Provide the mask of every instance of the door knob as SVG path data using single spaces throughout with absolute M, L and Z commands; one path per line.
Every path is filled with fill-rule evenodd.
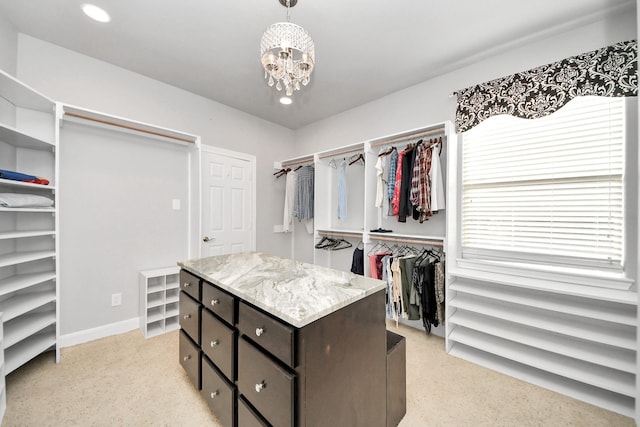
M 203 242 L 207 242 L 215 240 L 215 238 L 209 238 L 208 236 L 204 236 L 203 240 L 202 238 Z

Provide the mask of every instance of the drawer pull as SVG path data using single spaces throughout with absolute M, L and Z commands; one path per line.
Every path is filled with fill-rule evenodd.
M 211 305 L 214 306 L 220 303 L 219 299 L 212 299 L 211 301 Z
M 184 318 L 185 320 L 191 318 L 191 314 L 187 314 L 183 316 L 183 320 Z
M 265 332 L 264 328 L 260 327 L 255 329 L 255 334 L 259 337 Z
M 189 282 L 184 282 L 183 285 L 183 287 L 190 287 L 191 285 L 191 283 Z
M 213 347 L 218 346 L 220 342 L 216 338 L 216 340 L 210 342 L 210 346 Z
M 259 383 L 255 385 L 255 389 L 257 393 L 258 393 L 265 388 L 266 388 L 266 384 L 264 380 Z
M 191 360 L 191 355 L 186 355 L 188 356 L 184 356 L 183 359 L 185 361 L 189 360 L 190 358 Z
M 214 398 L 218 395 L 219 395 L 219 391 L 217 390 L 215 391 L 214 391 L 210 393 L 210 397 L 213 399 Z

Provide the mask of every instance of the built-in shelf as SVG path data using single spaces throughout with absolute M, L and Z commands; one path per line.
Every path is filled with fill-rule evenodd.
M 595 342 L 581 340 L 504 321 L 489 318 L 480 314 L 467 312 L 458 310 L 448 320 L 460 327 L 475 330 L 501 338 L 550 352 L 597 364 L 633 374 L 635 374 L 635 362 L 636 354 L 634 350 L 623 351 Z
M 36 183 L 25 182 L 7 179 L 0 178 L 0 186 L 5 186 L 19 188 L 40 190 L 51 191 L 55 191 L 56 187 L 52 185 L 34 184 Z
M 48 326 L 55 324 L 56 320 L 55 311 L 48 311 L 46 312 L 42 312 L 34 313 L 22 316 L 4 323 L 4 345 L 6 349 L 31 336 L 42 330 Z
M 555 375 L 544 369 L 539 369 L 508 359 L 456 342 L 448 353 L 452 355 L 513 377 L 583 401 L 631 417 L 635 417 L 635 403 L 634 398 L 617 393 L 567 378 L 563 375 Z
M 455 308 L 474 312 L 499 319 L 506 319 L 510 322 L 528 326 L 574 337 L 601 343 L 630 350 L 636 350 L 636 331 L 634 327 L 624 325 L 606 324 L 586 318 L 581 318 L 574 316 L 565 315 L 549 311 L 543 312 L 536 312 L 525 306 L 504 305 L 490 300 L 467 295 L 459 294 L 450 301 L 449 306 Z
M 0 96 L 4 98 L 16 106 L 23 108 L 52 114 L 55 107 L 54 101 L 21 82 L 14 77 L 0 70 Z
M 0 256 L 0 267 L 2 267 L 24 263 L 39 260 L 56 257 L 56 252 L 52 250 L 45 251 L 38 251 L 24 252 L 12 253 Z
M 41 353 L 55 346 L 56 342 L 56 336 L 54 331 L 39 333 L 31 336 L 10 347 L 5 349 L 5 365 L 6 369 L 5 374 L 6 375 L 12 372 L 17 368 Z
M 53 236 L 57 233 L 52 230 L 43 230 L 41 231 L 20 231 L 8 232 L 0 233 L 0 240 L 17 239 L 33 237 L 49 236 Z
M 590 300 L 579 300 L 561 295 L 550 298 L 537 292 L 524 289 L 498 287 L 487 284 L 477 287 L 459 280 L 450 285 L 450 289 L 457 292 L 489 298 L 497 301 L 501 301 L 534 307 L 552 311 L 590 318 L 599 319 L 631 326 L 636 326 L 636 306 L 621 306 L 617 304 L 608 304 L 600 303 L 596 305 Z
M 52 141 L 47 141 L 27 134 L 11 126 L 0 124 L 0 141 L 10 144 L 16 147 L 40 150 L 52 150 L 55 145 Z
M 56 103 L 8 74 L 0 70 L 0 97 L 4 98 L 9 122 L 0 122 L 0 151 L 7 154 L 2 160 L 2 168 L 27 174 L 44 177 L 50 181 L 50 185 L 45 185 L 0 178 L 0 193 L 37 194 L 51 199 L 54 203 L 49 207 L 0 207 L 0 243 L 9 248 L 14 247 L 15 252 L 0 254 L 0 310 L 3 314 L 4 341 L 3 345 L 5 374 L 9 373 L 47 349 L 55 349 L 55 361 L 59 361 L 59 349 L 56 343 L 58 334 L 57 323 L 58 250 L 59 242 L 56 238 L 58 229 L 57 206 L 58 189 L 56 184 L 58 161 L 58 133 L 56 127 Z M 8 114 L 11 107 L 13 114 Z
M 46 272 L 26 274 L 10 276 L 10 277 L 0 280 L 0 296 L 6 295 L 24 289 L 52 280 L 56 279 L 56 273 L 51 271 Z
M 56 300 L 55 289 L 32 292 L 22 294 L 18 294 L 0 303 L 0 312 L 3 312 L 3 319 L 6 322 L 16 317 Z

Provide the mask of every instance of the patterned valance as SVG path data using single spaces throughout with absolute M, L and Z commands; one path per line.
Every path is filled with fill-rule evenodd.
M 539 118 L 555 112 L 575 97 L 580 96 L 592 95 L 616 97 L 637 96 L 638 85 L 637 76 L 637 40 L 633 40 L 619 43 L 554 63 L 535 68 L 528 71 L 497 79 L 458 91 L 457 95 L 456 128 L 457 132 L 467 131 L 489 117 L 502 114 L 507 114 L 523 118 Z

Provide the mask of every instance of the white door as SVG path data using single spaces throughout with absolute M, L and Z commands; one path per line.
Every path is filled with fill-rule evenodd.
M 201 257 L 211 256 L 255 250 L 255 182 L 254 178 L 255 168 L 255 157 L 223 150 L 202 147 L 202 176 Z

